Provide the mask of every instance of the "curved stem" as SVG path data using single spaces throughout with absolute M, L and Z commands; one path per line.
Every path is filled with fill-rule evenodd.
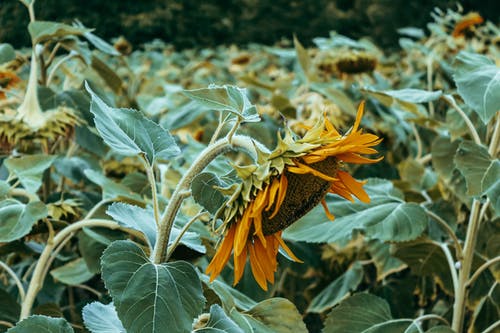
M 159 226 L 160 218 L 159 204 L 157 196 L 157 189 L 155 176 L 153 166 L 148 163 L 147 159 L 143 156 L 140 157 L 143 159 L 143 163 L 147 173 L 148 182 L 150 183 L 151 191 L 153 206 L 153 211 L 155 223 L 158 229 Z
M 469 280 L 467 281 L 466 286 L 466 287 L 470 287 L 475 280 L 480 276 L 483 271 L 484 271 L 490 266 L 496 263 L 500 262 L 500 256 L 497 256 L 497 257 L 490 259 L 487 261 L 477 269 Z
M 462 265 L 459 272 L 458 285 L 458 289 L 455 294 L 455 298 L 453 310 L 453 314 L 452 329 L 458 333 L 462 332 L 465 313 L 466 290 L 465 286 L 469 278 L 473 259 L 477 236 L 477 232 L 480 224 L 479 214 L 480 210 L 480 201 L 474 200 L 472 204 L 467 230 L 464 246 L 464 249 Z
M 58 68 L 65 62 L 74 57 L 78 57 L 79 55 L 75 53 L 71 53 L 61 58 L 56 64 L 55 62 L 54 66 L 49 73 L 46 85 L 49 86 L 55 75 Z
M 42 287 L 45 276 L 44 272 L 48 270 L 47 264 L 50 259 L 52 251 L 62 242 L 66 239 L 67 236 L 85 227 L 106 227 L 112 229 L 121 229 L 122 227 L 115 222 L 110 220 L 96 219 L 88 219 L 79 221 L 68 226 L 63 229 L 54 237 L 52 241 L 47 243 L 38 260 L 35 267 L 32 278 L 31 278 L 25 299 L 22 304 L 20 316 L 20 320 L 21 320 L 29 316 L 37 294 Z
M 417 129 L 416 125 L 413 123 L 411 123 L 411 127 L 413 131 L 417 145 L 417 153 L 415 157 L 415 160 L 417 160 L 421 159 L 423 150 L 421 137 L 420 136 Z
M 445 255 L 446 258 L 449 265 L 449 268 L 453 283 L 454 291 L 455 295 L 458 291 L 459 287 L 459 280 L 455 266 L 455 264 L 452 256 L 446 244 L 439 243 L 439 245 Z
M 23 302 L 25 298 L 25 291 L 23 286 L 21 282 L 14 271 L 6 264 L 2 261 L 0 261 L 0 267 L 4 269 L 11 277 L 14 281 L 18 289 L 21 300 Z
M 448 95 L 443 95 L 442 98 L 451 106 L 457 111 L 464 121 L 468 128 L 476 144 L 481 145 L 481 141 L 477 132 L 473 124 L 470 119 L 467 115 L 457 104 L 455 100 L 452 96 Z
M 162 216 L 159 228 L 158 238 L 154 248 L 152 256 L 154 263 L 158 264 L 164 261 L 165 257 L 164 251 L 167 247 L 170 234 L 177 212 L 183 200 L 187 196 L 183 195 L 189 187 L 193 179 L 197 175 L 212 161 L 218 156 L 236 148 L 240 148 L 248 152 L 255 158 L 257 154 L 255 147 L 256 142 L 252 139 L 246 136 L 234 135 L 232 139 L 232 143 L 229 142 L 228 138 L 224 138 L 217 141 L 213 144 L 208 146 L 201 152 L 193 163 L 183 176 L 176 187 Z
M 426 320 L 431 320 L 433 319 L 438 320 L 449 326 L 449 322 L 444 318 L 438 315 L 434 314 L 426 314 L 428 315 L 424 315 L 419 317 L 414 321 L 418 321 L 420 322 Z
M 457 260 L 461 261 L 463 258 L 463 250 L 459 240 L 455 234 L 455 233 L 447 223 L 441 217 L 424 207 L 425 210 L 427 214 L 428 215 L 437 222 L 448 234 L 452 239 L 454 243 Z
M 499 320 L 495 322 L 483 331 L 482 333 L 486 333 L 495 332 L 495 329 L 500 326 L 500 320 Z
M 494 131 L 491 139 L 488 151 L 491 157 L 495 158 L 495 156 L 499 148 L 500 140 L 500 116 L 498 112 L 497 113 L 497 119 L 496 119 Z
M 166 261 L 168 261 L 170 257 L 173 253 L 180 242 L 183 236 L 191 226 L 194 222 L 195 222 L 202 216 L 206 214 L 207 214 L 207 212 L 203 212 L 201 211 L 190 219 L 183 227 L 179 234 L 170 246 L 168 247 Z

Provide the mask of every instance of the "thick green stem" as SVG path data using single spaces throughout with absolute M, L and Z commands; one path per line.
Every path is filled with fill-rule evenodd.
M 258 143 L 248 137 L 244 136 L 234 135 L 230 144 L 227 137 L 223 138 L 208 146 L 202 151 L 184 175 L 179 182 L 172 195 L 161 219 L 157 241 L 154 248 L 152 256 L 154 263 L 158 264 L 164 261 L 166 257 L 165 251 L 168 245 L 170 234 L 177 212 L 180 207 L 182 202 L 186 196 L 186 192 L 195 176 L 199 174 L 206 166 L 218 156 L 231 150 L 239 148 L 250 153 L 254 159 L 256 156 L 255 145 Z M 258 145 L 261 149 L 264 147 Z
M 461 333 L 463 329 L 464 318 L 466 309 L 466 300 L 467 292 L 466 285 L 470 275 L 476 242 L 477 237 L 477 233 L 480 223 L 479 215 L 480 211 L 480 203 L 478 200 L 474 200 L 472 204 L 464 246 L 464 257 L 459 271 L 458 286 L 455 296 L 453 311 L 452 329 L 457 333 Z
M 71 234 L 85 227 L 104 227 L 112 229 L 119 229 L 121 228 L 119 224 L 111 220 L 95 219 L 91 219 L 87 220 L 82 220 L 68 226 L 63 229 L 50 241 L 46 245 L 37 262 L 31 279 L 28 288 L 26 295 L 21 308 L 20 321 L 30 315 L 31 309 L 35 300 L 36 296 L 43 285 L 45 275 L 48 270 L 47 266 L 52 254 L 53 250 Z M 125 231 L 136 234 L 135 232 L 128 230 Z

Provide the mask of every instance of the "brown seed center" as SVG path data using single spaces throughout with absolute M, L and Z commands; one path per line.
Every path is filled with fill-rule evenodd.
M 319 203 L 326 195 L 332 183 L 310 174 L 296 174 L 285 170 L 285 175 L 288 181 L 288 185 L 285 197 L 278 213 L 271 220 L 269 217 L 275 208 L 273 206 L 270 211 L 264 211 L 262 215 L 262 226 L 264 235 L 270 235 L 286 228 L 292 224 L 307 213 Z M 324 160 L 310 165 L 309 166 L 331 177 L 335 177 L 338 167 L 338 162 L 335 157 L 329 157 Z

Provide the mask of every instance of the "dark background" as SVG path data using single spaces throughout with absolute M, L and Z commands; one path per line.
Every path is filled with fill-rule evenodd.
M 95 34 L 108 40 L 122 35 L 135 45 L 158 38 L 175 45 L 179 48 L 212 46 L 232 43 L 243 45 L 252 42 L 272 44 L 284 37 L 289 38 L 295 33 L 304 44 L 309 44 L 314 37 L 327 36 L 329 31 L 333 30 L 354 38 L 369 36 L 381 47 L 395 47 L 398 37 L 396 28 L 407 26 L 424 27 L 431 19 L 430 13 L 434 7 L 456 9 L 457 1 L 443 0 L 244 0 L 86 0 L 37 0 L 35 7 L 37 19 L 71 23 L 76 17 L 88 27 L 95 28 Z M 16 47 L 29 46 L 29 37 L 26 27 L 28 20 L 27 9 L 17 0 L 0 0 L 0 42 L 10 43 Z M 467 0 L 461 2 L 466 11 L 477 10 L 484 17 L 498 23 L 500 15 L 500 0 Z

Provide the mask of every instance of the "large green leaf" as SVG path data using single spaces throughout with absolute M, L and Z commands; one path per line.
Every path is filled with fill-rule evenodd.
M 33 42 L 35 44 L 41 43 L 48 40 L 55 38 L 60 39 L 68 36 L 77 35 L 82 35 L 86 32 L 92 31 L 92 29 L 88 29 L 84 28 L 71 26 L 61 23 L 46 21 L 35 21 L 29 23 L 28 28 L 30 34 Z
M 211 85 L 207 88 L 191 90 L 185 90 L 184 94 L 207 108 L 218 111 L 227 111 L 237 116 L 241 121 L 248 122 L 255 122 L 260 120 L 260 119 L 255 106 L 250 103 L 246 94 L 246 90 L 235 86 L 229 85 L 218 86 L 216 85 Z
M 456 67 L 454 77 L 457 86 L 458 92 L 464 100 L 479 116 L 486 125 L 500 108 L 500 69 L 496 66 L 494 62 L 485 56 L 463 51 L 458 54 L 456 61 Z
M 440 246 L 435 242 L 428 240 L 421 240 L 419 241 L 396 244 L 392 250 L 394 256 L 406 263 L 410 268 L 413 274 L 420 276 L 433 276 L 449 294 L 453 292 L 453 285 L 449 268 L 448 262 L 444 253 Z
M 498 160 L 492 161 L 486 148 L 469 141 L 463 141 L 458 148 L 454 160 L 457 167 L 465 178 L 467 186 L 467 194 L 473 196 L 478 196 L 487 191 L 493 191 L 494 194 L 497 190 L 496 187 L 500 186 L 499 182 L 500 174 L 498 167 Z M 496 201 L 497 198 L 491 198 Z M 484 180 L 486 176 L 486 182 Z
M 397 107 L 415 114 L 422 117 L 424 115 L 416 105 L 433 101 L 441 97 L 443 92 L 439 91 L 428 91 L 417 89 L 409 89 L 393 90 L 388 90 L 380 91 L 368 89 L 364 89 L 363 91 L 375 98 L 387 107 Z
M 156 242 L 157 228 L 154 217 L 153 209 L 151 207 L 145 208 L 118 202 L 111 205 L 106 212 L 110 216 L 121 225 L 125 227 L 140 231 L 145 235 L 149 243 L 151 249 L 153 248 Z
M 482 180 L 482 190 L 487 196 L 490 200 L 493 207 L 495 211 L 495 217 L 500 216 L 500 161 L 497 159 L 491 163 L 486 172 Z
M 339 306 L 333 309 L 328 315 L 325 322 L 325 326 L 323 332 L 328 333 L 402 333 L 412 322 L 412 320 L 393 320 L 389 307 L 386 301 L 376 296 L 365 293 L 360 293 L 352 296 L 341 302 Z
M 193 332 L 204 333 L 243 333 L 244 331 L 236 325 L 236 324 L 232 319 L 228 317 L 222 308 L 217 304 L 213 304 L 210 308 L 209 320 L 203 328 L 193 330 Z
M 126 333 L 126 331 L 118 317 L 116 310 L 112 302 L 106 305 L 99 302 L 93 302 L 85 306 L 82 311 L 82 315 L 85 327 L 93 333 Z
M 17 176 L 23 187 L 29 192 L 36 193 L 42 183 L 43 172 L 50 167 L 57 157 L 48 155 L 37 154 L 35 155 L 27 155 L 17 158 L 8 158 L 4 163 L 9 171 Z
M 372 240 L 366 244 L 368 252 L 369 252 L 377 270 L 377 281 L 381 281 L 389 275 L 393 273 L 398 272 L 406 268 L 407 266 L 404 262 L 393 256 L 390 252 L 390 244 L 381 242 L 377 240 Z
M 137 194 L 127 187 L 108 178 L 96 171 L 91 169 L 85 169 L 84 172 L 85 176 L 94 183 L 100 186 L 103 192 L 102 196 L 104 200 L 125 199 L 132 202 L 142 203 L 143 201 L 140 195 Z
M 201 284 L 198 276 L 192 265 L 184 261 L 180 261 L 158 265 L 150 262 L 144 252 L 137 245 L 130 241 L 115 241 L 104 251 L 102 258 L 102 276 L 106 286 L 112 297 L 119 317 L 128 333 L 162 332 L 183 333 L 190 330 L 194 318 L 202 311 L 205 301 L 201 288 Z
M 249 310 L 243 313 L 239 313 L 239 315 L 232 311 L 231 314 L 231 318 L 237 322 L 240 327 L 250 326 L 252 330 L 251 332 L 260 333 L 281 333 L 296 332 L 298 333 L 307 332 L 307 329 L 301 317 L 294 304 L 288 300 L 283 298 L 270 298 L 259 303 Z
M 241 310 L 248 310 L 255 306 L 257 303 L 246 295 L 239 291 L 226 284 L 219 279 L 209 282 L 209 277 L 206 275 L 202 275 L 202 280 L 206 288 L 215 293 L 222 303 L 222 305 L 226 311 L 228 311 L 233 308 L 237 308 Z
M 196 176 L 193 180 L 191 184 L 191 188 L 193 195 L 194 200 L 208 211 L 214 215 L 226 201 L 225 197 L 216 187 L 224 187 L 225 184 L 219 179 L 216 174 L 209 172 L 202 172 Z
M 360 263 L 356 262 L 353 266 L 340 276 L 314 297 L 309 306 L 307 311 L 312 312 L 321 313 L 333 307 L 349 295 L 352 291 L 356 290 L 362 279 L 364 274 L 363 268 Z
M 62 318 L 56 318 L 39 315 L 34 315 L 24 319 L 20 322 L 14 327 L 8 330 L 7 333 L 69 333 L 73 333 L 74 331 L 70 324 L 66 320 Z
M 48 211 L 45 205 L 41 201 L 32 202 L 25 204 L 13 199 L 7 199 L 0 202 L 0 242 L 10 242 L 24 236 L 30 232 L 33 225 L 40 219 L 44 218 L 48 215 Z
M 85 260 L 82 258 L 78 258 L 67 263 L 50 271 L 50 273 L 56 281 L 60 281 L 66 284 L 71 285 L 78 285 L 83 283 L 91 279 L 95 275 L 89 269 L 86 264 Z
M 90 111 L 94 114 L 96 127 L 104 141 L 114 150 L 124 156 L 134 156 L 143 154 L 147 159 L 151 165 L 158 159 L 169 159 L 179 154 L 180 150 L 174 140 L 170 133 L 157 124 L 147 118 L 140 112 L 132 109 L 114 108 L 110 107 L 91 90 L 87 83 L 86 88 L 92 98 L 91 107 Z
M 303 218 L 288 228 L 284 233 L 284 237 L 291 240 L 315 243 L 336 243 L 340 245 L 346 245 L 356 232 L 363 232 L 368 239 L 378 239 L 384 241 L 407 241 L 415 239 L 422 234 L 428 224 L 428 218 L 424 210 L 417 204 L 404 202 L 402 193 L 395 189 L 390 181 L 378 179 L 370 179 L 364 187 L 371 200 L 369 204 L 358 202 L 352 203 L 343 199 L 331 196 L 327 197 L 327 201 L 330 211 L 337 217 L 333 222 L 327 219 L 319 207 L 314 209 Z

